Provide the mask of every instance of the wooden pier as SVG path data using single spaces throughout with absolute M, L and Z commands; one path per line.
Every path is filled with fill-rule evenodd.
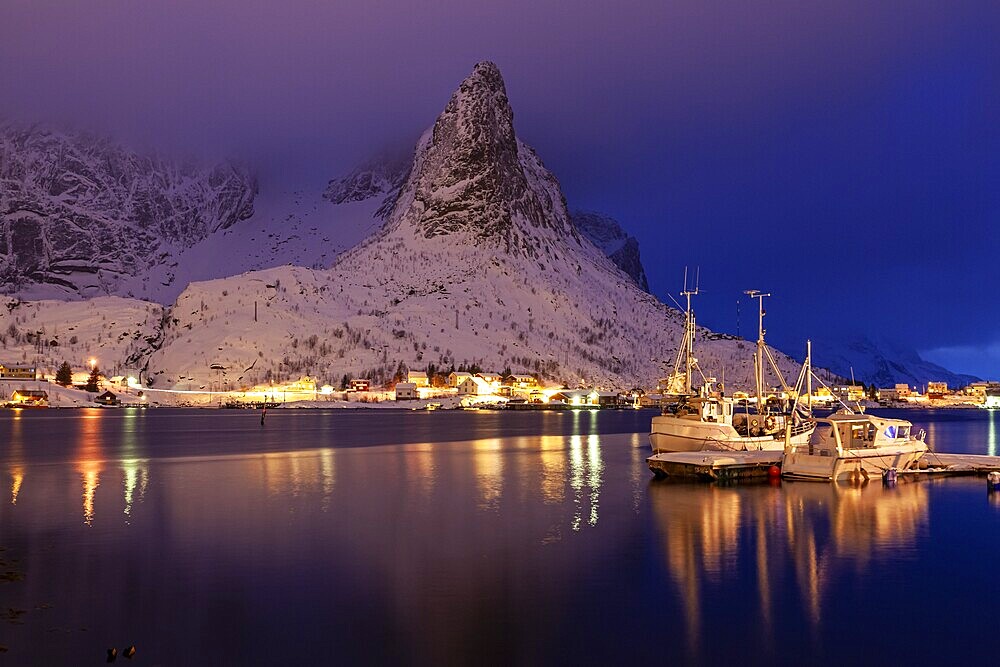
M 669 477 L 692 478 L 714 481 L 729 481 L 759 479 L 766 479 L 769 475 L 772 467 L 781 465 L 783 451 L 706 451 L 664 453 L 656 454 L 646 459 L 649 467 L 656 477 Z
M 705 451 L 662 453 L 647 457 L 647 464 L 656 477 L 686 478 L 713 481 L 761 480 L 772 476 L 771 467 L 781 468 L 783 451 Z M 922 458 L 920 468 L 916 470 L 898 471 L 899 475 L 919 477 L 931 476 L 985 475 L 991 472 L 1000 471 L 1000 456 L 927 452 Z

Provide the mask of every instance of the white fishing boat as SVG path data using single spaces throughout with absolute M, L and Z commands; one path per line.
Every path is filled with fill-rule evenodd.
M 782 466 L 782 476 L 790 478 L 838 481 L 877 479 L 890 470 L 900 471 L 914 468 L 928 449 L 922 430 L 914 436 L 910 421 L 877 417 L 873 415 L 839 412 L 826 418 L 810 420 L 817 424 L 807 443 L 791 442 L 786 445 Z
M 653 453 L 717 450 L 760 451 L 764 450 L 779 451 L 785 447 L 786 431 L 790 432 L 791 442 L 806 443 L 814 426 L 808 419 L 811 406 L 800 405 L 797 398 L 793 401 L 765 395 L 763 373 L 765 358 L 769 361 L 787 396 L 794 393 L 797 397 L 804 382 L 807 386 L 807 401 L 811 401 L 811 350 L 807 352 L 806 360 L 794 391 L 787 386 L 770 352 L 764 342 L 763 316 L 763 298 L 769 295 L 753 291 L 747 293 L 759 300 L 759 332 L 755 359 L 756 397 L 753 407 L 748 399 L 737 400 L 713 390 L 714 378 L 706 378 L 701 390 L 696 396 L 692 391 L 691 380 L 693 371 L 699 370 L 693 352 L 695 321 L 691 308 L 691 296 L 697 295 L 697 288 L 689 291 L 686 285 L 683 294 L 687 299 L 684 337 L 675 360 L 673 378 L 681 377 L 679 370 L 682 356 L 684 360 L 684 386 L 676 405 L 664 405 L 662 414 L 652 419 L 650 442 Z

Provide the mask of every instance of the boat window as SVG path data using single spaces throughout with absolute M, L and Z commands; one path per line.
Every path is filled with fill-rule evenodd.
M 885 434 L 888 439 L 897 439 L 897 427 L 894 425 L 890 425 L 886 427 Z
M 910 433 L 910 426 L 899 426 L 897 432 L 897 437 L 901 439 L 909 438 Z
M 810 437 L 810 444 L 817 445 L 833 441 L 833 426 L 829 424 L 821 424 L 823 423 L 817 425 Z

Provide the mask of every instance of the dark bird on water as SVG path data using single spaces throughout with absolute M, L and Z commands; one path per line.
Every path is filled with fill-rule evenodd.
M 108 648 L 107 651 L 107 663 L 111 663 L 116 661 L 118 651 L 117 648 Z

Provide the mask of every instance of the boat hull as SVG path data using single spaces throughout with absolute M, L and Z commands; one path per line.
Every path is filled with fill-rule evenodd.
M 844 450 L 841 456 L 831 456 L 811 455 L 800 452 L 790 452 L 785 455 L 782 466 L 782 477 L 795 479 L 808 479 L 822 481 L 850 481 L 870 479 L 879 479 L 889 469 L 904 470 L 913 468 L 928 449 L 924 443 L 917 441 L 910 445 L 902 446 L 890 446 L 867 449 Z
M 783 450 L 785 446 L 784 433 L 754 437 L 741 436 L 731 425 L 724 423 L 708 423 L 699 421 L 687 420 L 665 415 L 653 417 L 650 438 L 650 443 L 654 454 L 661 453 L 711 450 L 764 451 L 774 451 Z M 812 428 L 791 438 L 791 444 L 803 444 L 808 443 Z

